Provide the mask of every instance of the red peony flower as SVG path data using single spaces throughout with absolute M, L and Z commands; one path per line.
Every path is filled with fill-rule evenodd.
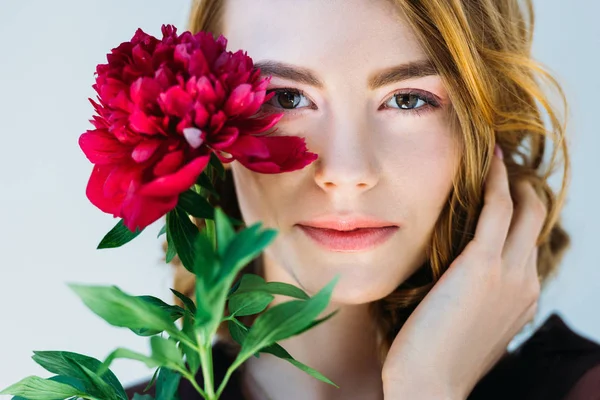
M 142 229 L 164 215 L 176 206 L 179 194 L 191 187 L 205 168 L 213 151 L 225 163 L 237 160 L 250 170 L 263 173 L 278 173 L 301 169 L 316 159 L 317 155 L 307 151 L 305 140 L 297 137 L 273 136 L 264 132 L 275 126 L 283 114 L 259 113 L 261 106 L 275 94 L 265 95 L 270 77 L 260 79 L 260 69 L 254 69 L 252 59 L 240 50 L 234 54 L 226 50 L 227 40 L 222 36 L 215 40 L 210 33 L 202 32 L 194 35 L 187 31 L 178 36 L 174 26 L 162 25 L 162 41 L 138 29 L 131 41 L 122 43 L 107 56 L 108 63 L 97 66 L 94 88 L 98 94 L 98 103 L 89 98 L 97 113 L 91 121 L 95 128 L 81 135 L 79 144 L 88 159 L 95 164 L 86 191 L 89 200 L 103 211 L 122 218 L 129 230 Z

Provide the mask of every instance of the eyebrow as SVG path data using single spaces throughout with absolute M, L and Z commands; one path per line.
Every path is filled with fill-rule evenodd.
M 394 83 L 413 78 L 417 78 L 439 74 L 431 60 L 425 59 L 423 60 L 418 60 L 388 68 L 377 72 L 371 75 L 368 80 L 369 89 L 373 90 Z M 319 79 L 316 73 L 310 69 L 272 60 L 264 60 L 254 63 L 255 68 L 261 69 L 261 75 L 270 75 L 294 81 L 321 89 L 323 89 L 324 85 L 323 81 Z

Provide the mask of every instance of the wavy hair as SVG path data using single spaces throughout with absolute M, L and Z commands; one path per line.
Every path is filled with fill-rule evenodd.
M 548 70 L 533 59 L 531 53 L 534 25 L 533 0 L 386 0 L 394 4 L 412 29 L 422 47 L 439 72 L 451 99 L 451 123 L 462 136 L 463 156 L 446 205 L 439 216 L 431 239 L 426 262 L 409 278 L 386 297 L 371 304 L 371 310 L 380 332 L 382 360 L 404 322 L 474 235 L 475 228 L 483 203 L 483 184 L 490 167 L 494 146 L 497 142 L 503 151 L 510 183 L 523 179 L 530 181 L 549 211 L 538 240 L 539 252 L 537 269 L 542 287 L 556 272 L 570 239 L 560 223 L 560 212 L 564 203 L 570 172 L 570 163 L 566 137 L 567 101 L 560 85 Z M 217 36 L 222 32 L 221 22 L 224 0 L 194 0 L 189 17 L 189 31 L 208 31 Z M 227 170 L 227 180 L 217 186 L 223 200 L 221 205 L 229 215 L 241 219 L 231 172 Z M 194 276 L 176 264 L 174 288 L 194 296 Z M 262 264 L 260 256 L 240 273 L 262 273 Z M 558 170 L 562 183 L 557 190 L 552 189 L 548 180 Z M 552 104 L 546 88 L 555 90 L 559 105 Z M 218 332 L 224 341 L 232 343 L 225 326 Z

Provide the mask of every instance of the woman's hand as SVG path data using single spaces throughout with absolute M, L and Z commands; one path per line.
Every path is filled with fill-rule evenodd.
M 382 375 L 386 400 L 419 399 L 465 399 L 476 384 L 504 354 L 510 341 L 535 315 L 540 288 L 537 272 L 537 240 L 546 216 L 545 206 L 528 182 L 518 182 L 513 189 L 514 204 L 512 198 L 502 154 L 497 148 L 484 190 L 484 204 L 473 239 L 456 259 L 410 316 L 395 339 L 384 363 Z

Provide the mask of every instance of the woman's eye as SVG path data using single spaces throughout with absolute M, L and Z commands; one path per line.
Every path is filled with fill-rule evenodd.
M 290 110 L 308 106 L 310 106 L 310 101 L 306 98 L 302 92 L 298 90 L 286 89 L 273 89 L 267 91 L 267 95 L 271 92 L 275 92 L 275 94 L 269 101 L 265 103 L 277 108 L 289 109 Z
M 384 105 L 388 108 L 394 108 L 406 110 L 415 110 L 427 105 L 436 106 L 435 102 L 425 97 L 425 96 L 413 93 L 399 93 L 392 96 Z

